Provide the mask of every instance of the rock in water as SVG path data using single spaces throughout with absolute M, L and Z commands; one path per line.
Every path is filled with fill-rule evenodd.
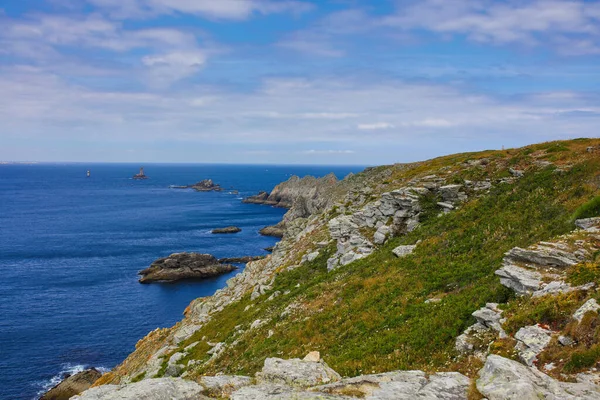
M 194 184 L 181 186 L 171 186 L 171 188 L 176 189 L 193 189 L 200 192 L 219 191 L 223 191 L 223 188 L 219 184 L 215 184 L 211 179 L 206 179 L 201 181 Z
M 284 229 L 280 227 L 276 226 L 269 226 L 260 230 L 259 233 L 264 236 L 270 236 L 280 238 L 282 238 L 284 234 Z
M 234 271 L 237 267 L 225 264 L 220 264 L 218 260 L 213 256 L 209 254 L 187 253 L 175 253 L 168 257 L 157 260 L 148 268 L 139 272 L 141 276 L 139 283 L 162 282 L 172 282 L 185 279 L 203 279 L 221 275 L 230 272 Z
M 241 232 L 242 230 L 241 228 L 234 226 L 228 226 L 230 227 L 220 228 L 216 228 L 212 230 L 212 234 L 231 234 Z
M 93 368 L 69 376 L 60 383 L 51 389 L 39 399 L 42 400 L 68 400 L 73 396 L 77 395 L 90 388 L 96 380 L 100 378 L 102 374 L 97 370 Z

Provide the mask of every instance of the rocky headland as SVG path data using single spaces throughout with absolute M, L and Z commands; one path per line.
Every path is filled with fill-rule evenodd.
M 176 189 L 192 189 L 199 192 L 204 192 L 217 191 L 219 192 L 225 190 L 218 184 L 214 183 L 212 179 L 206 179 L 190 185 L 178 186 L 171 186 L 171 188 Z
M 221 263 L 213 256 L 208 254 L 190 253 L 175 253 L 167 257 L 159 259 L 152 263 L 150 267 L 139 272 L 140 276 L 139 283 L 166 282 L 173 282 L 181 280 L 204 279 L 217 276 L 237 270 L 236 266 Z
M 228 227 L 220 228 L 216 228 L 211 231 L 212 234 L 232 234 L 241 232 L 242 230 L 241 228 L 234 226 L 230 226 Z
M 574 141 L 545 143 L 518 149 L 452 155 L 418 163 L 376 167 L 341 180 L 324 179 L 317 190 L 308 185 L 304 190 L 299 178 L 284 183 L 271 201 L 290 207 L 281 224 L 282 239 L 265 258 L 251 262 L 213 296 L 194 300 L 185 311 L 185 318 L 170 329 L 157 329 L 138 342 L 134 352 L 81 396 L 81 400 L 143 398 L 153 392 L 156 398 L 301 399 L 579 399 L 600 399 L 600 218 L 600 160 L 588 148 L 599 148 L 600 140 L 580 139 Z

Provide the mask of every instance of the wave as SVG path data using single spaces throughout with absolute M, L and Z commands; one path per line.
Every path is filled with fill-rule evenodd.
M 48 380 L 38 382 L 34 385 L 39 389 L 35 396 L 32 400 L 36 400 L 38 399 L 49 390 L 61 382 L 69 375 L 73 375 L 92 367 L 87 365 L 66 363 L 66 364 L 61 365 L 61 371 Z M 110 369 L 102 367 L 94 367 L 103 374 L 109 371 Z

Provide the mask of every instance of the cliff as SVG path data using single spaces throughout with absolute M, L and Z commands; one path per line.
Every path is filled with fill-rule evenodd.
M 300 189 L 296 178 L 293 189 L 279 189 L 273 201 L 291 206 L 282 223 L 283 237 L 267 258 L 252 262 L 213 296 L 192 301 L 183 320 L 172 328 L 154 331 L 139 342 L 134 352 L 120 365 L 100 379 L 95 385 L 154 382 L 151 378 L 178 377 L 168 382 L 196 382 L 198 393 L 211 397 L 211 378 L 235 383 L 234 390 L 217 396 L 236 398 L 483 398 L 496 399 L 527 398 L 599 398 L 597 364 L 600 360 L 600 320 L 598 313 L 600 226 L 592 217 L 600 216 L 600 139 L 545 143 L 518 149 L 452 155 L 418 163 L 377 167 L 326 185 L 326 190 Z M 320 352 L 319 361 L 299 359 L 315 350 Z M 111 386 L 109 390 L 130 390 L 130 386 Z M 298 371 L 292 379 L 283 371 Z M 305 376 L 321 376 L 315 380 L 304 381 Z M 311 361 L 334 371 L 322 370 Z M 400 370 L 414 370 L 412 376 Z

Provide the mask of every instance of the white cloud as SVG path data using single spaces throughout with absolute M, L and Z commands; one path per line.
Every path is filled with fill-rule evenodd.
M 293 13 L 303 13 L 313 8 L 310 3 L 299 1 L 283 0 L 168 0 L 86 0 L 100 9 L 110 12 L 113 17 L 120 18 L 144 18 L 167 14 L 191 14 L 216 19 L 224 19 L 241 20 L 249 18 L 254 13 L 267 14 L 288 12 Z
M 379 123 L 364 124 L 360 124 L 356 127 L 360 130 L 381 130 L 394 128 L 394 125 L 386 122 L 377 122 Z

